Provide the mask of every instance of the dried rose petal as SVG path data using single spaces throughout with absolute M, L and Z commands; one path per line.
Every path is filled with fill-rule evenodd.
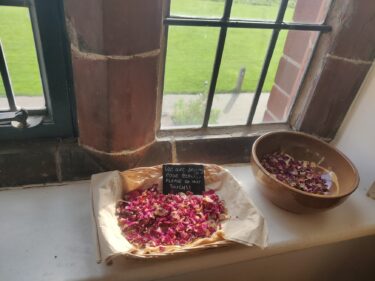
M 301 161 L 293 159 L 290 155 L 283 153 L 276 153 L 266 155 L 261 159 L 261 163 L 264 168 L 269 172 L 274 175 L 279 180 L 291 186 L 300 190 L 317 194 L 327 194 L 329 191 L 329 185 L 327 181 L 318 169 L 315 168 L 317 167 L 316 163 L 307 161 Z
M 190 193 L 170 194 L 164 195 L 157 190 L 157 184 L 148 189 L 143 191 L 136 190 L 125 195 L 124 201 L 120 201 L 116 209 L 119 219 L 119 224 L 124 234 L 128 241 L 139 247 L 144 247 L 148 246 L 159 247 L 159 251 L 164 251 L 166 245 L 184 245 L 197 239 L 211 236 L 215 231 L 221 228 L 220 222 L 226 218 L 224 203 L 213 190 L 206 191 L 202 196 L 197 196 Z

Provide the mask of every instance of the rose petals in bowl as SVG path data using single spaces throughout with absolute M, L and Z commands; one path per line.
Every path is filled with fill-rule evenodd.
M 328 181 L 324 177 L 320 169 L 317 169 L 316 163 L 307 161 L 296 160 L 292 157 L 285 153 L 275 152 L 271 154 L 266 154 L 261 160 L 261 164 L 266 170 L 272 174 L 279 180 L 293 187 L 303 191 L 318 194 L 328 194 L 329 188 Z
M 349 159 L 333 146 L 317 138 L 307 134 L 299 132 L 287 131 L 278 131 L 265 134 L 257 139 L 253 144 L 251 156 L 251 166 L 254 172 L 255 177 L 260 183 L 259 187 L 264 196 L 276 205 L 284 209 L 297 213 L 312 213 L 329 209 L 338 205 L 344 201 L 357 188 L 359 181 L 358 173 L 356 169 Z M 288 155 L 278 155 L 282 152 Z M 276 151 L 277 155 L 273 155 Z

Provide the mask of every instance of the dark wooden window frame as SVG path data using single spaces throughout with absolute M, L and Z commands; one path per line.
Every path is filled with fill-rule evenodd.
M 29 7 L 37 54 L 41 75 L 46 106 L 46 110 L 28 110 L 29 116 L 42 116 L 43 120 L 40 125 L 30 128 L 21 129 L 15 128 L 9 123 L 2 124 L 0 127 L 0 140 L 7 140 L 56 137 L 60 138 L 77 136 L 77 131 L 75 107 L 75 101 L 72 92 L 72 80 L 70 55 L 65 25 L 65 20 L 63 12 L 63 1 L 59 0 L 0 0 L 0 5 L 5 6 Z

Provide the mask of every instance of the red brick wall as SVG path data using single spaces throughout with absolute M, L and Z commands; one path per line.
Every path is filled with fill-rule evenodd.
M 279 65 L 277 70 L 273 87 L 271 91 L 266 110 L 263 118 L 263 122 L 282 122 L 287 120 L 290 110 L 299 89 L 302 79 L 310 60 L 314 46 L 318 37 L 318 32 L 302 31 L 289 31 L 286 40 L 282 57 L 280 58 Z M 324 20 L 330 0 L 298 0 L 296 4 L 293 20 L 295 22 L 320 23 Z

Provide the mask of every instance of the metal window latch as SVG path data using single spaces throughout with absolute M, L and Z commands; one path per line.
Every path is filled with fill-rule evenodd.
M 29 116 L 28 112 L 24 109 L 22 109 L 12 112 L 0 112 L 0 122 L 4 122 L 11 121 L 11 125 L 16 128 L 22 129 L 27 128 L 31 128 L 36 126 L 42 123 L 43 119 L 43 116 Z

